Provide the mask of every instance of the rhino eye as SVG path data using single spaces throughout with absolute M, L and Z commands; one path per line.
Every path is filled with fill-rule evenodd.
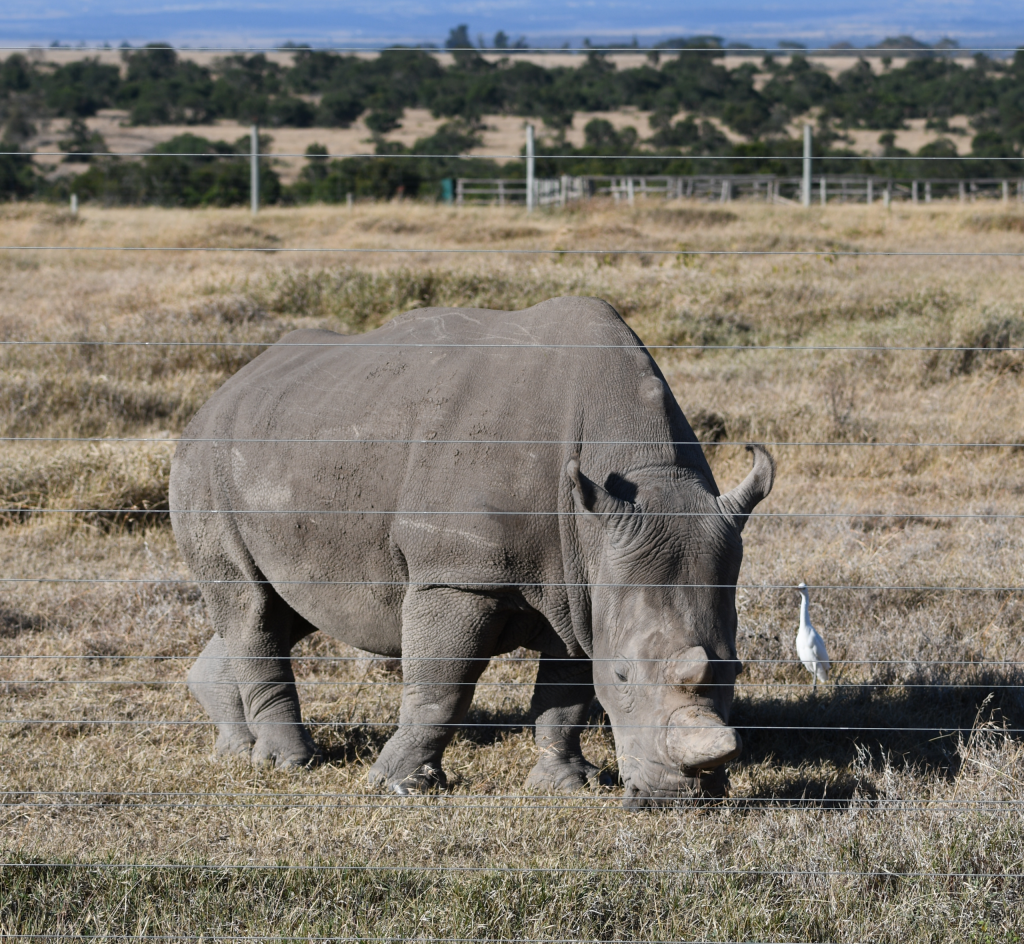
M 626 672 L 616 667 L 615 672 L 616 678 L 621 682 L 627 682 L 627 676 Z

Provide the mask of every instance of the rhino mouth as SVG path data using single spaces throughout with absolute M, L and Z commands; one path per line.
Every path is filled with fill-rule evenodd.
M 730 786 L 728 768 L 724 765 L 708 771 L 686 772 L 656 764 L 657 769 L 631 771 L 624 776 L 623 809 L 633 810 L 691 805 L 694 800 L 711 799 L 723 799 L 730 796 Z

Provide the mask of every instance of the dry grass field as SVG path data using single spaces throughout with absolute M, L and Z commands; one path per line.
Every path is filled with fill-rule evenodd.
M 0 349 L 0 578 L 0 935 L 297 936 L 419 940 L 456 939 L 783 941 L 1020 941 L 1024 924 L 1024 677 L 1024 492 L 1024 259 L 1004 256 L 876 256 L 844 252 L 1024 252 L 1024 210 L 998 205 L 795 208 L 597 203 L 569 212 L 442 208 L 411 203 L 265 211 L 84 210 L 77 219 L 43 205 L 0 207 L 4 245 L 262 248 L 268 253 L 0 251 L 0 339 L 72 342 Z M 165 520 L 167 476 L 174 440 L 203 399 L 264 345 L 296 325 L 360 332 L 412 307 L 436 304 L 516 309 L 559 294 L 594 294 L 612 302 L 649 345 L 654 351 L 725 488 L 747 472 L 741 441 L 776 443 L 777 486 L 746 529 L 738 649 L 745 664 L 734 713 L 746 747 L 731 772 L 732 799 L 635 814 L 620 810 L 612 735 L 596 715 L 585 744 L 610 785 L 568 799 L 525 795 L 522 785 L 535 755 L 525 721 L 533 669 L 526 651 L 494 663 L 481 682 L 467 727 L 446 754 L 450 794 L 407 799 L 372 795 L 364 779 L 398 712 L 400 676 L 390 665 L 315 635 L 296 651 L 303 706 L 326 761 L 308 772 L 275 771 L 210 760 L 213 735 L 182 681 L 211 631 Z M 794 649 L 799 580 L 815 586 L 811 611 L 836 663 L 832 681 L 812 692 Z M 596 256 L 330 253 L 339 248 L 601 248 Z M 826 255 L 683 256 L 685 250 L 824 250 Z M 87 342 L 187 342 L 172 346 L 94 346 Z

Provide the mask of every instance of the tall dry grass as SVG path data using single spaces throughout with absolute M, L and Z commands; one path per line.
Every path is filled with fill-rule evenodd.
M 0 461 L 0 576 L 52 580 L 0 586 L 0 647 L 0 686 L 3 862 L 51 862 L 47 867 L 0 866 L 0 933 L 169 934 L 760 940 L 1019 940 L 1024 886 L 1021 595 L 1013 590 L 930 591 L 919 587 L 1021 587 L 1021 518 L 942 517 L 951 514 L 1024 514 L 1024 316 L 1018 259 L 989 257 L 617 255 L 612 249 L 1024 251 L 1024 214 L 996 206 L 774 208 L 596 204 L 562 214 L 399 205 L 267 211 L 254 220 L 239 211 L 86 210 L 78 220 L 37 206 L 1 208 L 6 245 L 436 248 L 604 248 L 597 257 L 0 252 L 0 339 L 74 341 L 56 346 L 5 346 L 0 354 L 0 435 L 7 437 Z M 732 801 L 630 816 L 618 809 L 616 785 L 566 800 L 522 796 L 534 753 L 525 724 L 532 666 L 501 659 L 484 675 L 469 721 L 446 755 L 453 793 L 411 802 L 368 795 L 363 778 L 397 717 L 400 679 L 382 661 L 322 661 L 361 654 L 316 635 L 300 647 L 303 706 L 327 759 L 318 769 L 291 774 L 209 761 L 212 734 L 183 688 L 184 671 L 211 631 L 165 522 L 167 468 L 174 440 L 195 408 L 263 345 L 297 325 L 361 332 L 410 307 L 459 304 L 511 309 L 569 292 L 608 298 L 649 344 L 762 346 L 761 350 L 674 349 L 655 352 L 725 487 L 746 473 L 742 440 L 775 441 L 780 477 L 762 512 L 820 517 L 755 517 L 745 533 L 744 585 L 912 588 L 817 591 L 811 609 L 837 663 L 833 683 L 812 692 L 794 658 L 796 591 L 741 589 L 739 647 L 746 664 L 735 711 L 747 748 L 732 772 Z M 614 742 L 596 716 L 586 746 L 614 785 Z M 90 346 L 90 340 L 178 342 L 175 346 Z M 82 864 L 132 863 L 127 870 L 82 869 Z M 834 347 L 793 353 L 766 345 Z M 978 352 L 914 350 L 945 346 L 983 348 Z M 96 578 L 186 582 L 94 583 Z M 933 442 L 997 445 L 934 448 Z

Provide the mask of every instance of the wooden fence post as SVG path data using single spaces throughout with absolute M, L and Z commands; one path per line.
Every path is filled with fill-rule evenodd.
M 259 192 L 260 188 L 259 167 L 259 146 L 258 125 L 252 124 L 250 131 L 250 182 L 251 212 L 254 216 L 259 211 Z
M 535 204 L 535 184 L 534 127 L 531 123 L 526 126 L 526 206 L 527 212 L 532 212 Z

